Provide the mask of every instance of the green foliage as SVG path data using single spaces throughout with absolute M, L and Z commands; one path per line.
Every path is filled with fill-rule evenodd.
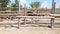
M 19 3 L 18 0 L 15 0 L 15 3 L 18 8 Z
M 36 2 L 33 2 L 29 5 L 33 8 L 40 8 L 38 7 L 42 4 L 40 2 L 34 1 Z
M 15 2 L 16 4 L 18 0 L 15 0 Z
M 12 5 L 11 3 L 11 7 L 16 7 L 16 4 L 13 3 Z
M 17 7 L 18 5 L 18 0 L 15 0 L 15 3 L 13 3 L 12 2 L 11 7 Z
M 6 7 L 7 7 L 7 6 L 10 1 L 8 0 L 0 0 L 0 6 L 1 8 Z

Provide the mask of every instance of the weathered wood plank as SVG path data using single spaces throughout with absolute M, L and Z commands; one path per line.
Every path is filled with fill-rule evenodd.
M 56 17 L 60 17 L 60 14 L 50 14 L 50 16 Z
M 46 19 L 50 19 L 55 17 L 47 16 L 15 16 L 18 18 L 35 18 Z

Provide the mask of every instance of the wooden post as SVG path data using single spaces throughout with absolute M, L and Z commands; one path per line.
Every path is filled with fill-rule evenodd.
M 55 6 L 56 2 L 53 1 L 55 0 L 52 0 L 52 7 L 51 14 L 55 14 Z
M 54 0 L 52 0 L 52 7 L 51 14 L 55 14 L 55 4 Z M 54 18 L 51 18 L 51 28 L 55 27 L 54 26 Z
M 20 19 L 19 21 L 20 17 L 18 20 L 18 30 L 20 27 Z
M 4 27 L 7 28 L 7 24 L 4 24 Z
M 19 4 L 18 3 L 19 7 L 19 11 L 18 14 L 20 17 L 20 0 L 18 0 Z M 18 18 L 18 30 L 20 27 L 20 20 L 19 19 L 21 18 Z
M 31 18 L 32 20 L 31 21 L 31 25 L 35 23 L 33 23 L 33 18 Z
M 26 8 L 26 4 L 24 4 L 24 14 L 26 17 L 26 10 L 27 12 Z
M 10 19 L 10 23 L 12 19 L 12 18 L 11 16 Z M 12 24 L 11 22 L 11 26 L 14 26 Z
M 38 7 L 36 10 L 37 10 L 37 17 L 39 15 L 38 11 L 39 11 Z
M 24 22 L 24 26 L 26 23 L 26 17 L 24 17 L 24 21 L 23 19 Z
M 51 28 L 55 27 L 54 26 L 54 18 L 51 18 Z
M 19 7 L 19 12 L 18 12 L 20 16 L 20 0 L 18 0 L 19 4 L 18 3 Z
M 4 27 L 7 28 L 7 23 L 6 24 L 5 22 Z M 8 21 L 8 18 L 7 19 Z
M 24 16 L 26 16 L 27 15 L 26 10 L 26 4 L 24 4 Z M 26 24 L 26 17 L 24 17 L 24 24 Z

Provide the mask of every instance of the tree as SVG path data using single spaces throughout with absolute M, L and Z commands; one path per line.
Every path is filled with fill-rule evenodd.
M 29 5 L 33 8 L 36 8 L 37 14 L 38 16 L 38 12 L 37 8 L 39 8 L 41 4 L 42 3 L 36 1 L 34 2 L 33 2 Z
M 11 7 L 19 7 L 15 5 L 17 4 L 13 3 L 12 2 Z M 20 5 L 20 8 L 22 8 L 22 5 Z
M 13 6 L 11 7 L 18 7 L 19 5 L 19 4 L 18 0 L 15 0 L 15 3 L 10 4 Z
M 12 7 L 16 7 L 16 4 L 12 3 L 11 6 Z
M 0 7 L 7 7 L 7 6 L 10 1 L 11 0 L 0 0 Z
M 18 7 L 18 0 L 15 0 L 15 3 L 13 3 L 12 2 L 11 7 Z
M 33 2 L 29 5 L 33 8 L 40 8 L 38 7 L 42 4 L 40 2 L 34 1 L 36 2 Z
M 18 0 L 15 0 L 15 3 L 18 8 L 19 3 Z

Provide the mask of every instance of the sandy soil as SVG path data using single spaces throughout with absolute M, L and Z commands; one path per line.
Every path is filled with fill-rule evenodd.
M 55 28 L 53 29 L 40 27 L 20 27 L 20 29 L 12 28 L 0 28 L 0 34 L 60 34 L 60 28 Z

